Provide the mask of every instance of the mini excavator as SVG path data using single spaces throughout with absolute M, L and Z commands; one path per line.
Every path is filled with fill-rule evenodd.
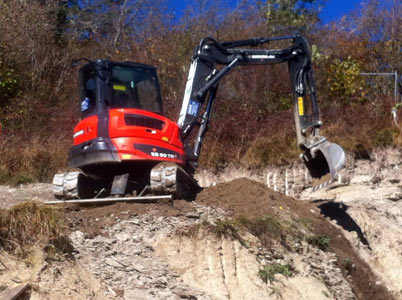
M 53 181 L 53 190 L 57 199 L 79 199 L 105 197 L 123 197 L 127 195 L 141 195 L 145 193 L 173 195 L 182 198 L 190 198 L 200 191 L 200 187 L 194 177 L 211 114 L 221 80 L 233 70 L 241 65 L 269 65 L 287 62 L 292 86 L 295 126 L 298 145 L 301 150 L 301 158 L 318 186 L 335 179 L 345 160 L 345 153 L 339 145 L 330 142 L 318 133 L 322 124 L 320 120 L 310 54 L 306 40 L 302 35 L 296 34 L 291 36 L 260 38 L 223 42 L 219 42 L 208 36 L 201 40 L 192 59 L 179 118 L 177 124 L 163 116 L 161 96 L 156 71 L 153 66 L 131 62 L 115 62 L 104 60 L 88 61 L 79 71 L 80 87 L 81 119 L 73 131 L 74 146 L 69 150 L 68 159 L 69 167 L 81 169 L 77 171 L 55 174 Z M 262 46 L 282 40 L 288 40 L 290 47 L 282 49 L 266 49 Z

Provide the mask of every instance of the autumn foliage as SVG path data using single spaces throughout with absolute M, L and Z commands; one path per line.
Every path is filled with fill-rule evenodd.
M 194 1 L 179 17 L 174 15 L 165 1 L 112 1 L 108 0 L 62 1 L 39 0 L 35 1 L 8 0 L 0 2 L 0 121 L 2 128 L 0 140 L 0 183 L 19 183 L 49 180 L 57 170 L 66 167 L 67 152 L 72 142 L 72 130 L 78 120 L 78 104 L 77 69 L 70 66 L 72 59 L 82 57 L 92 59 L 105 58 L 117 61 L 134 61 L 156 65 L 160 79 L 165 114 L 175 121 L 178 117 L 191 57 L 195 47 L 204 36 L 212 36 L 219 40 L 243 39 L 258 36 L 274 36 L 301 31 L 310 41 L 325 136 L 358 155 L 373 148 L 395 144 L 399 131 L 392 125 L 390 111 L 394 104 L 392 80 L 361 77 L 360 72 L 402 72 L 400 49 L 402 44 L 401 3 L 396 0 L 387 0 L 387 5 L 369 0 L 341 21 L 323 26 L 319 19 L 319 13 L 326 1 L 289 0 L 271 1 L 242 1 L 234 8 L 227 5 L 228 1 Z M 259 167 L 290 162 L 298 156 L 293 122 L 291 94 L 286 64 L 276 66 L 244 67 L 234 72 L 221 84 L 210 128 L 202 154 L 203 167 L 220 167 L 232 161 L 251 167 Z

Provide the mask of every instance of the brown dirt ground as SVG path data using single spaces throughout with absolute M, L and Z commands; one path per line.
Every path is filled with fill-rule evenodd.
M 266 215 L 300 218 L 311 222 L 314 232 L 318 235 L 327 235 L 331 241 L 329 250 L 337 254 L 338 264 L 353 287 L 353 291 L 358 299 L 371 300 L 395 299 L 382 284 L 376 284 L 379 280 L 371 271 L 369 267 L 354 251 L 352 246 L 346 239 L 341 232 L 320 214 L 320 210 L 315 204 L 304 201 L 298 201 L 271 190 L 262 184 L 244 178 L 221 184 L 212 187 L 206 188 L 197 195 L 196 202 L 208 206 L 217 207 L 231 211 L 234 217 L 242 216 L 256 218 Z M 194 212 L 195 208 L 188 202 L 184 200 L 177 200 L 173 201 L 162 201 L 150 204 L 130 203 L 118 203 L 109 205 L 85 206 L 69 205 L 65 207 L 71 228 L 78 229 L 89 235 L 95 236 L 100 233 L 102 228 L 106 228 L 116 222 L 116 218 L 125 219 L 155 210 L 162 216 L 179 216 L 190 212 Z M 356 267 L 351 271 L 345 270 L 342 261 L 347 258 L 351 260 Z

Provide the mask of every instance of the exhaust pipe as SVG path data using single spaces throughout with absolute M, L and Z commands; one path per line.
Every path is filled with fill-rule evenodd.
M 346 160 L 346 156 L 344 150 L 337 144 L 329 142 L 323 136 L 319 140 L 311 144 L 302 144 L 301 147 L 304 152 L 301 157 L 309 172 L 313 180 L 312 183 L 313 188 L 318 189 L 327 185 L 337 179 L 339 170 L 343 168 Z

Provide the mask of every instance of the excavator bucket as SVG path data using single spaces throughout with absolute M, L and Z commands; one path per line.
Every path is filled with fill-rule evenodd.
M 324 140 L 316 144 L 310 148 L 305 148 L 302 158 L 313 180 L 312 185 L 314 189 L 318 189 L 324 187 L 330 183 L 338 178 L 338 171 L 344 166 L 345 160 L 345 152 L 338 144 L 332 143 L 324 139 Z

